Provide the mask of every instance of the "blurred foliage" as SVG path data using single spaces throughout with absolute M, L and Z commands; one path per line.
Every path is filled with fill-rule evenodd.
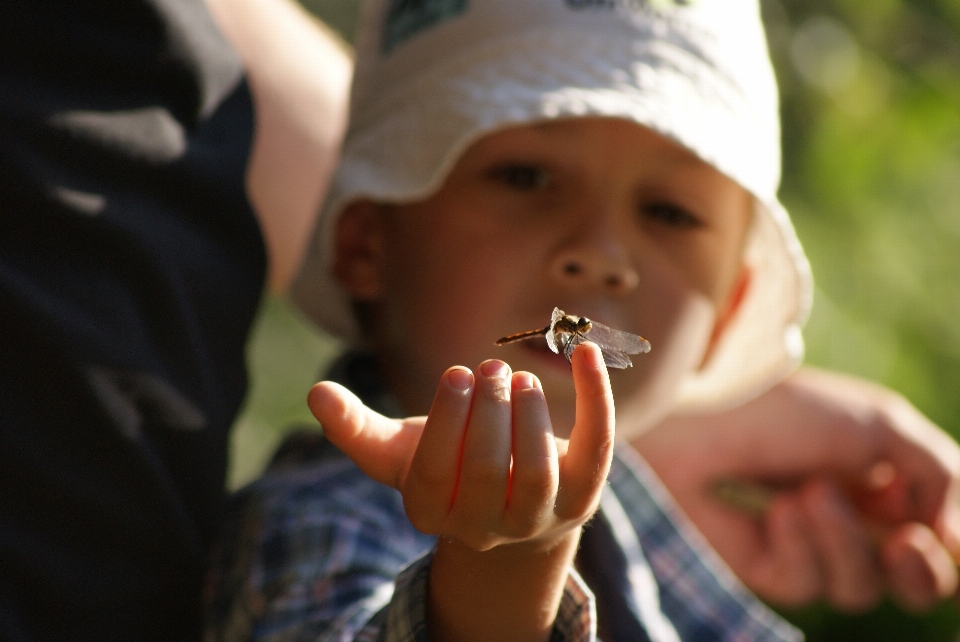
M 809 362 L 866 376 L 894 387 L 954 435 L 960 431 L 960 184 L 960 3 L 955 0 L 873 0 L 809 0 L 783 3 L 773 0 L 763 3 L 783 98 L 784 179 L 781 197 L 791 214 L 812 263 L 817 284 L 814 311 L 807 329 Z
M 259 475 L 284 434 L 292 428 L 305 425 L 318 427 L 306 404 L 307 392 L 340 349 L 335 342 L 317 331 L 285 301 L 268 296 L 261 305 L 247 351 L 247 361 L 250 374 L 250 387 L 244 408 L 234 425 L 231 435 L 231 452 L 228 484 L 230 488 L 238 488 Z
M 865 376 L 897 389 L 954 436 L 960 435 L 960 0 L 761 0 L 782 97 L 784 176 L 781 197 L 791 214 L 812 264 L 817 285 L 813 312 L 806 331 L 809 363 Z M 310 328 L 282 301 L 266 300 L 250 348 L 251 396 L 235 431 L 231 484 L 235 487 L 255 476 L 288 424 L 312 421 L 304 403 L 305 393 L 337 348 Z M 815 642 L 868 640 L 875 641 L 955 641 L 960 623 L 955 606 L 946 605 L 926 617 L 912 617 L 887 604 L 862 616 L 843 616 L 821 607 L 786 614 Z M 358 0 L 300 0 L 350 42 L 357 22 Z
M 960 3 L 955 0 L 765 0 L 762 5 L 782 97 L 784 173 L 781 199 L 789 210 L 812 265 L 817 286 L 813 311 L 806 330 L 809 363 L 866 376 L 898 390 L 954 436 L 960 435 L 960 184 Z M 823 607 L 788 614 L 815 641 L 955 641 L 960 623 L 955 605 L 946 605 L 924 618 L 909 616 L 888 603 L 870 613 L 856 617 L 839 615 Z
M 328 25 L 332 27 L 348 42 L 353 42 L 353 37 L 358 23 L 360 0 L 299 0 L 301 5 L 320 18 Z

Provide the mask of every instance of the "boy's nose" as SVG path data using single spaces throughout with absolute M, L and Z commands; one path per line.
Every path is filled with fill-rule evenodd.
M 598 242 L 582 243 L 559 252 L 554 258 L 550 268 L 553 278 L 563 285 L 576 288 L 599 288 L 607 294 L 616 296 L 627 293 L 638 285 L 639 275 L 626 250 L 616 242 Z

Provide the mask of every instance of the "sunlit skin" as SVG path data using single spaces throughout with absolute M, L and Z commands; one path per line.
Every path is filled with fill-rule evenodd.
M 309 403 L 331 439 L 371 477 L 401 490 L 408 517 L 419 530 L 439 536 L 430 569 L 427 621 L 432 639 L 544 640 L 548 637 L 583 524 L 595 512 L 610 464 L 614 434 L 613 393 L 622 402 L 619 420 L 644 425 L 668 413 L 678 382 L 702 363 L 734 309 L 749 274 L 740 258 L 752 211 L 751 199 L 743 189 L 677 144 L 633 123 L 592 117 L 520 127 L 487 135 L 464 152 L 438 193 L 421 202 L 394 207 L 359 201 L 346 209 L 337 231 L 334 273 L 364 310 L 367 334 L 384 377 L 406 411 L 428 417 L 388 423 L 367 414 L 334 384 L 320 383 L 311 391 Z M 571 364 L 536 341 L 493 347 L 495 338 L 546 323 L 554 306 L 648 338 L 655 348 L 632 368 L 618 373 L 611 384 L 597 347 L 587 343 L 576 348 Z M 479 364 L 474 371 L 452 364 Z

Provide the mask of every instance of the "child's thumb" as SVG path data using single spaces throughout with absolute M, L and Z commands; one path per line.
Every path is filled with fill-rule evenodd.
M 406 466 L 406 459 L 403 455 L 404 449 L 398 447 L 398 441 L 405 438 L 402 422 L 388 418 L 368 408 L 351 392 L 344 387 L 333 382 L 325 381 L 314 385 L 308 393 L 307 402 L 312 413 L 320 423 L 326 438 L 351 459 L 366 474 L 379 482 L 396 487 L 402 472 Z

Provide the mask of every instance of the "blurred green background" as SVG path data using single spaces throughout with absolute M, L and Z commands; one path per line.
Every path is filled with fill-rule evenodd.
M 784 178 L 781 194 L 811 260 L 817 285 L 813 313 L 806 330 L 809 363 L 865 376 L 897 389 L 946 430 L 960 436 L 960 0 L 762 0 L 762 7 L 782 95 Z M 338 346 L 312 329 L 282 300 L 265 300 L 249 349 L 252 392 L 234 431 L 230 483 L 234 488 L 256 477 L 283 432 L 295 423 L 315 424 L 304 403 L 306 391 L 336 352 Z M 910 642 L 959 640 L 960 618 L 951 604 L 923 618 L 908 616 L 889 604 L 861 617 L 842 616 L 820 606 L 786 614 L 815 642 L 860 640 Z M 350 42 L 357 20 L 358 0 L 300 0 Z

